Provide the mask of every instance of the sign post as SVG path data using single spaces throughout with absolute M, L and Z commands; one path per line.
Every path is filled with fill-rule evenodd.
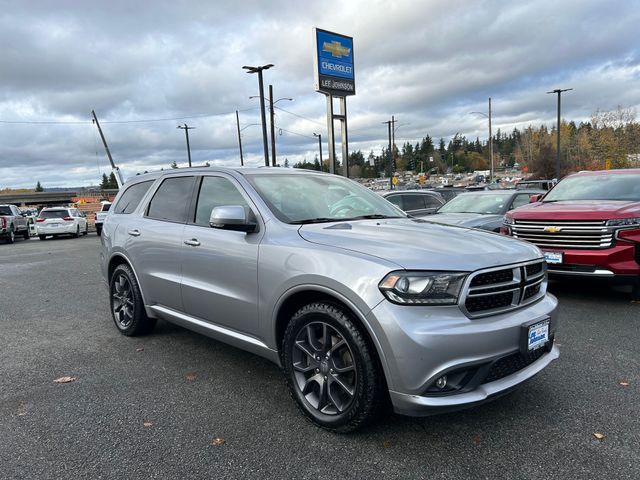
M 353 38 L 321 29 L 314 28 L 314 70 L 315 90 L 326 95 L 327 111 L 328 142 L 329 158 L 329 173 L 335 173 L 336 158 L 335 143 L 334 121 L 339 120 L 341 124 L 341 136 L 343 168 L 342 172 L 344 176 L 349 177 L 347 115 L 346 96 L 355 94 L 355 80 L 353 46 Z M 334 106 L 333 101 L 334 97 L 339 98 L 340 110 L 339 114 L 334 113 Z

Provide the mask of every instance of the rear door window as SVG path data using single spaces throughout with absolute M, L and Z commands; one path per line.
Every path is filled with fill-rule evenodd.
M 174 222 L 187 223 L 187 213 L 193 194 L 193 190 L 196 177 L 190 176 L 183 177 L 174 177 L 165 179 L 155 193 L 149 205 L 148 209 L 147 216 L 154 219 Z
M 425 203 L 424 196 L 417 194 L 409 194 L 403 196 L 404 211 L 408 211 L 421 210 L 426 208 Z
M 119 214 L 130 214 L 136 209 L 141 200 L 154 182 L 154 180 L 150 180 L 132 185 L 126 189 L 118 201 L 114 208 L 114 213 Z

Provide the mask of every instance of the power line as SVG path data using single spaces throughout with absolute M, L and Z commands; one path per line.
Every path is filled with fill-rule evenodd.
M 296 132 L 291 131 L 283 128 L 276 125 L 279 131 L 283 131 L 288 133 L 306 138 L 315 140 L 315 138 L 308 135 L 303 134 Z
M 320 125 L 324 127 L 326 125 L 322 123 L 312 119 L 295 113 L 287 110 L 280 107 L 275 106 L 274 108 L 307 121 Z

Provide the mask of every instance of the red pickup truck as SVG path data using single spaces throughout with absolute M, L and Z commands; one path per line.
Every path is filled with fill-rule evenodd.
M 609 278 L 632 284 L 634 299 L 640 299 L 640 169 L 581 172 L 567 177 L 536 202 L 506 213 L 501 233 L 534 243 L 542 250 L 546 259 L 549 273 L 553 275 L 576 275 Z

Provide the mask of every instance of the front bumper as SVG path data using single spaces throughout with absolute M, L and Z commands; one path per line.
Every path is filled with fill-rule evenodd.
M 447 409 L 460 409 L 482 402 L 506 392 L 540 371 L 559 355 L 558 347 L 553 347 L 527 366 L 497 380 L 479 384 L 471 390 L 462 389 L 458 392 L 436 395 L 430 392 L 435 380 L 444 374 L 490 364 L 498 358 L 505 357 L 519 350 L 522 339 L 522 326 L 530 323 L 550 319 L 549 334 L 552 339 L 557 328 L 556 306 L 558 301 L 552 295 L 546 294 L 541 300 L 520 309 L 484 318 L 471 319 L 464 315 L 458 306 L 428 307 L 404 306 L 383 301 L 371 311 L 367 317 L 383 353 L 381 357 L 395 412 L 411 415 L 429 415 Z
M 614 247 L 603 249 L 584 250 L 555 249 L 543 248 L 542 251 L 563 252 L 563 260 L 561 264 L 548 264 L 548 271 L 550 275 L 576 275 L 596 277 L 607 277 L 633 275 L 640 275 L 640 246 L 632 242 L 626 242 L 618 240 Z

